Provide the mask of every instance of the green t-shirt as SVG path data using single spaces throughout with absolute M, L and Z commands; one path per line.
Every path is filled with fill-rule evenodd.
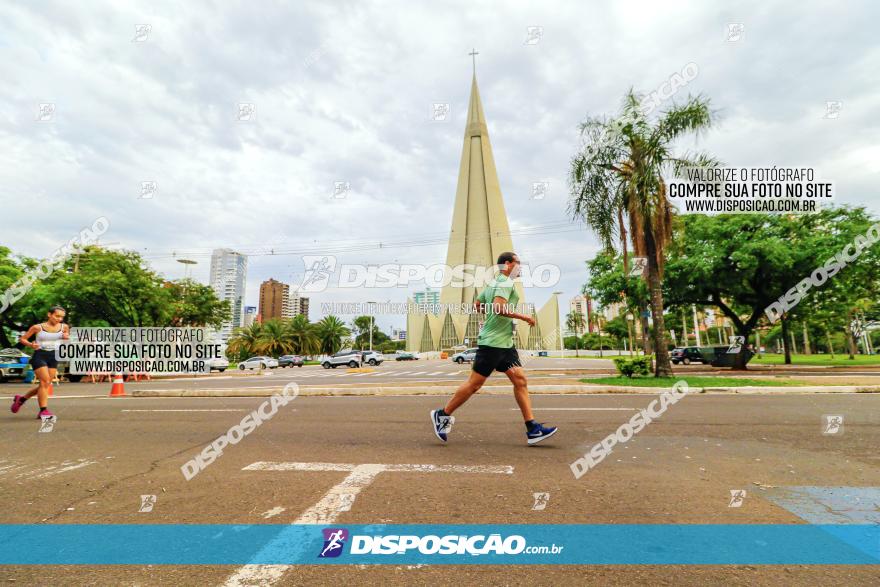
M 519 297 L 514 286 L 514 281 L 504 274 L 500 274 L 477 296 L 477 301 L 486 304 L 486 318 L 478 337 L 478 345 L 502 348 L 513 348 L 513 319 L 508 317 L 495 314 L 491 305 L 496 297 L 504 298 L 510 306 L 515 306 L 519 302 Z

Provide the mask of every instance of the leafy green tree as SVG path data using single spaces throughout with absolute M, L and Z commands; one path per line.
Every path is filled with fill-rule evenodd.
M 574 340 L 575 344 L 576 356 L 579 356 L 578 351 L 579 351 L 580 341 L 579 337 L 582 330 L 586 328 L 586 323 L 583 313 L 576 311 L 566 314 L 566 327 L 571 331 L 575 333 Z
M 863 208 L 827 208 L 810 215 L 786 215 L 754 214 L 709 216 L 701 215 L 684 215 L 677 230 L 681 231 L 669 251 L 663 293 L 670 307 L 715 306 L 733 323 L 736 334 L 749 339 L 760 320 L 767 320 L 765 310 L 859 235 L 863 235 L 872 221 Z M 851 314 L 854 301 L 878 293 L 876 273 L 857 269 L 864 262 L 868 268 L 875 267 L 877 252 L 869 249 L 855 262 L 849 264 L 820 287 L 811 289 L 795 308 L 784 314 L 780 320 L 780 335 L 786 351 L 786 361 L 790 362 L 790 322 L 801 312 L 809 312 L 813 301 L 825 294 L 830 295 L 828 308 Z M 745 355 L 737 356 L 736 368 L 745 369 Z M 847 291 L 853 291 L 852 298 L 847 298 Z
M 370 340 L 371 316 L 358 316 L 353 321 L 353 328 L 352 330 L 355 335 L 355 339 L 354 344 L 359 348 L 368 348 Z M 374 347 L 389 340 L 388 336 L 379 330 L 378 326 L 375 322 L 375 316 L 372 319 L 372 329 L 373 333 L 372 340 Z
M 229 359 L 235 361 L 241 361 L 251 356 L 258 354 L 257 348 L 261 344 L 263 324 L 255 322 L 249 326 L 235 329 L 227 342 L 227 349 L 226 354 Z
M 165 321 L 167 326 L 186 327 L 198 327 L 209 326 L 218 328 L 231 317 L 231 308 L 229 300 L 219 300 L 214 290 L 210 286 L 190 280 L 183 280 L 174 282 L 166 282 L 164 286 L 168 294 L 168 317 Z
M 618 245 L 624 256 L 624 269 L 628 270 L 627 253 L 630 242 L 637 256 L 648 258 L 646 275 L 654 324 L 655 376 L 671 376 L 672 370 L 665 335 L 662 283 L 666 249 L 672 239 L 673 208 L 667 198 L 664 174 L 677 172 L 681 167 L 701 167 L 717 165 L 716 161 L 706 155 L 674 155 L 673 146 L 680 137 L 707 129 L 714 121 L 707 99 L 691 97 L 682 105 L 673 105 L 654 122 L 649 121 L 642 108 L 639 97 L 631 90 L 624 98 L 623 107 L 617 119 L 589 118 L 579 126 L 586 145 L 572 159 L 569 180 L 571 191 L 570 213 L 577 218 L 583 218 L 598 236 L 607 250 L 614 250 Z
M 257 343 L 255 350 L 258 354 L 276 357 L 286 354 L 292 353 L 294 349 L 294 344 L 289 334 L 289 325 L 287 320 L 279 319 L 271 319 L 264 322 Z
M 317 333 L 317 329 L 316 325 L 310 323 L 307 317 L 301 314 L 295 316 L 289 321 L 288 330 L 288 335 L 293 345 L 294 352 L 303 355 L 310 355 L 319 354 L 321 343 Z
M 343 343 L 351 333 L 350 329 L 338 317 L 330 315 L 323 318 L 316 326 L 316 332 L 320 345 L 319 352 L 325 354 L 333 354 L 339 351 L 343 347 Z

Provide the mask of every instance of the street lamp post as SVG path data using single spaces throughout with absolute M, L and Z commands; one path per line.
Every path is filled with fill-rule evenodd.
M 372 351 L 373 334 L 374 324 L 374 316 L 373 312 L 372 305 L 377 302 L 366 302 L 370 308 L 370 321 L 369 344 L 369 350 Z
M 559 325 L 560 351 L 561 358 L 564 358 L 564 341 L 562 329 L 562 322 L 560 319 L 558 323 Z M 559 300 L 558 296 L 564 292 L 558 291 L 555 292 L 553 292 L 553 295 L 557 296 L 557 317 L 559 314 L 560 307 L 559 304 Z
M 187 259 L 177 259 L 177 262 L 183 264 L 185 267 L 185 274 L 184 279 L 188 280 L 190 276 L 190 267 L 198 262 L 193 260 Z
M 629 343 L 629 349 L 631 358 L 633 355 L 633 342 L 632 325 L 633 315 L 630 311 L 625 316 L 627 323 Z

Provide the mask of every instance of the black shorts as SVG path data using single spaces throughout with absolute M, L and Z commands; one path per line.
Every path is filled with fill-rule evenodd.
M 516 347 L 502 348 L 480 345 L 477 350 L 472 369 L 487 378 L 495 370 L 502 372 L 507 372 L 511 367 L 522 366 L 520 360 Z
M 58 362 L 54 351 L 37 349 L 30 360 L 31 367 L 35 370 L 41 367 L 47 367 L 51 369 L 57 369 Z

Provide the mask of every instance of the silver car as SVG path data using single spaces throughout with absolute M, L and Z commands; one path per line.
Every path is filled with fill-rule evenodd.
M 465 362 L 473 362 L 475 358 L 476 353 L 478 349 L 476 348 L 470 348 L 455 354 L 451 358 L 451 360 L 459 364 L 463 364 Z
M 271 357 L 265 356 L 255 356 L 247 359 L 239 363 L 237 367 L 241 370 L 250 369 L 256 369 L 267 368 L 272 369 L 277 368 L 279 364 L 277 360 Z

